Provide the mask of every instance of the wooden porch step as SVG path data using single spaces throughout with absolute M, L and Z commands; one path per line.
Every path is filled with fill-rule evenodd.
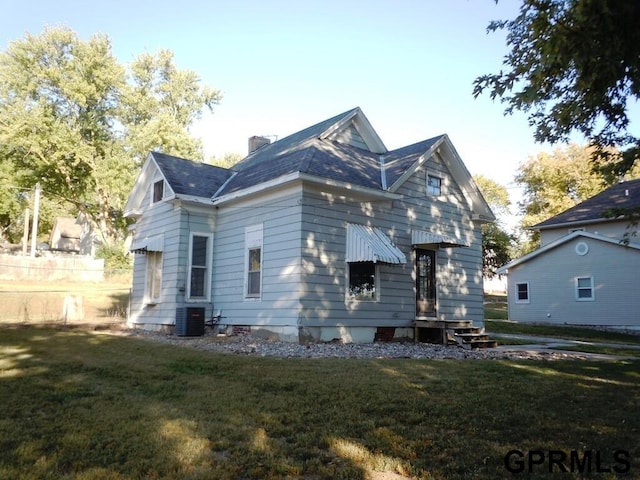
M 474 327 L 472 321 L 466 320 L 436 320 L 416 319 L 414 322 L 416 341 L 421 341 L 429 343 L 440 343 L 446 345 L 457 345 L 466 349 L 489 348 L 497 347 L 497 342 L 489 338 L 483 327 Z
M 489 340 L 489 336 L 485 333 L 456 333 L 458 332 L 454 333 L 454 337 L 456 337 L 462 339 L 463 341 L 467 341 L 472 342 L 470 341 Z
M 473 328 L 473 322 L 469 320 L 426 320 L 416 319 L 414 322 L 414 326 L 418 328 Z
M 474 340 L 467 343 L 463 344 L 463 348 L 475 349 L 484 348 L 494 348 L 498 346 L 498 341 L 490 339 L 486 339 L 484 340 Z

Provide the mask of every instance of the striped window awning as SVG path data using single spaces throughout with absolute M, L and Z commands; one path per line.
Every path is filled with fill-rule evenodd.
M 163 252 L 164 244 L 164 235 L 155 235 L 157 236 L 146 237 L 142 239 L 138 239 L 133 242 L 130 251 L 134 253 L 145 254 L 149 252 Z
M 346 262 L 367 262 L 397 264 L 405 264 L 407 260 L 403 252 L 394 245 L 390 238 L 377 228 L 363 225 L 353 224 L 347 224 L 347 239 Z
M 442 248 L 457 247 L 469 247 L 469 244 L 456 238 L 425 231 L 417 230 L 412 230 L 412 246 L 421 245 L 437 245 Z

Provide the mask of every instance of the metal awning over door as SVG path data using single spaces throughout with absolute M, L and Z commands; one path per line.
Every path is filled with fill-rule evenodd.
M 157 235 L 155 236 L 147 237 L 140 239 L 135 240 L 130 248 L 130 252 L 144 254 L 150 252 L 163 252 L 164 246 L 164 235 Z
M 470 245 L 462 240 L 453 237 L 420 230 L 412 230 L 411 234 L 413 246 L 420 245 L 426 245 L 435 244 L 442 248 L 457 247 L 469 247 Z
M 377 228 L 363 225 L 353 224 L 347 224 L 347 237 L 346 262 L 367 262 L 397 264 L 405 264 L 407 260 L 403 252 L 394 245 L 390 238 Z

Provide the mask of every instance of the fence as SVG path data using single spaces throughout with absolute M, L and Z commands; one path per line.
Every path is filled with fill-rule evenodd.
M 104 277 L 104 260 L 74 255 L 45 256 L 36 258 L 4 254 L 0 254 L 0 280 L 7 280 L 54 281 L 64 280 L 73 281 L 102 281 Z
M 112 324 L 123 324 L 128 314 L 132 274 L 130 269 L 105 271 L 103 259 L 96 260 L 80 256 L 59 256 L 30 258 L 10 255 L 0 255 L 0 325 L 8 323 L 59 323 L 70 324 L 79 323 Z

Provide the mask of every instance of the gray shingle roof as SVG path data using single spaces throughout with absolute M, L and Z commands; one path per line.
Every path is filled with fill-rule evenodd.
M 394 150 L 384 155 L 385 170 L 387 177 L 387 184 L 392 185 L 408 169 L 426 152 L 439 140 L 444 136 L 440 135 L 411 145 Z
M 622 182 L 612 186 L 600 193 L 559 214 L 531 227 L 533 229 L 543 229 L 565 224 L 588 223 L 604 219 L 607 211 L 613 208 L 627 209 L 628 210 L 640 207 L 640 179 Z
M 202 197 L 223 196 L 273 180 L 286 175 L 299 172 L 327 179 L 382 191 L 381 170 L 381 158 L 384 158 L 387 187 L 391 185 L 443 136 L 437 137 L 389 152 L 379 154 L 322 137 L 332 127 L 353 116 L 360 109 L 354 108 L 260 148 L 235 165 L 231 170 L 191 161 L 152 151 L 153 157 L 175 193 Z
M 188 160 L 158 152 L 150 152 L 153 158 L 173 190 L 177 194 L 181 194 L 207 198 L 212 197 L 215 193 L 233 173 L 231 170 L 203 163 Z

